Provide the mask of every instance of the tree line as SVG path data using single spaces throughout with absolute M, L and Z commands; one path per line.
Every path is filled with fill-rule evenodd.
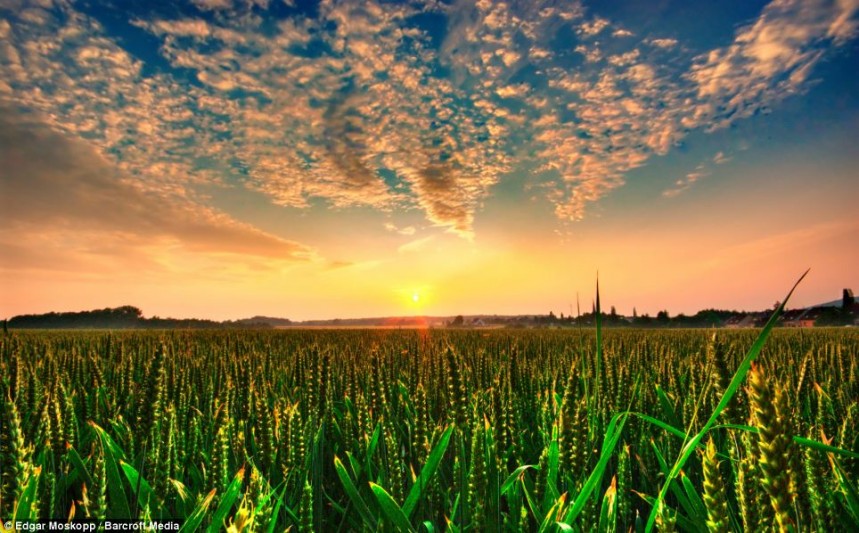
M 3 325 L 12 329 L 169 329 L 173 328 L 186 329 L 211 329 L 228 327 L 243 328 L 270 328 L 270 324 L 245 320 L 221 322 L 203 319 L 184 319 L 153 317 L 145 318 L 139 308 L 132 306 L 123 306 L 115 308 L 107 308 L 87 311 L 71 312 L 53 312 L 42 314 L 19 315 L 11 318 Z

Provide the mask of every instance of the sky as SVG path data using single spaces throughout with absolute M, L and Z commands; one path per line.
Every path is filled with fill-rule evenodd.
M 859 0 L 689 1 L 371 1 L 193 0 L 189 2 L 0 0 L 0 316 L 135 305 L 147 316 L 236 319 L 259 314 L 299 319 L 413 315 L 573 313 L 590 308 L 598 275 L 602 302 L 622 313 L 693 313 L 703 308 L 770 309 L 810 267 L 789 308 L 840 299 L 842 288 L 859 285 Z

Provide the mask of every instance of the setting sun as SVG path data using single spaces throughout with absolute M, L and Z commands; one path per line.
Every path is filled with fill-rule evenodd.
M 415 291 L 412 295 L 412 301 L 415 303 L 419 302 L 420 298 L 419 294 L 416 292 Z

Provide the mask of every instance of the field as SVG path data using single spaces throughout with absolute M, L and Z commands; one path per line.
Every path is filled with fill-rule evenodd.
M 829 531 L 859 527 L 857 429 L 859 422 L 859 332 L 852 329 L 773 330 L 758 355 L 754 346 L 760 331 L 578 330 L 352 330 L 101 332 L 17 332 L 2 336 L 2 442 L 2 518 L 181 518 L 186 530 L 275 531 L 646 531 L 743 531 L 772 530 Z

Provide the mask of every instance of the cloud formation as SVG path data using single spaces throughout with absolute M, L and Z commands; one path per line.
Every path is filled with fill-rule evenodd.
M 698 103 L 694 110 L 694 122 L 712 128 L 725 127 L 738 118 L 744 118 L 766 109 L 789 95 L 802 91 L 813 67 L 824 55 L 824 44 L 841 45 L 855 36 L 858 23 L 856 18 L 859 2 L 852 0 L 833 2 L 825 0 L 775 0 L 766 7 L 755 22 L 738 30 L 731 45 L 698 56 L 686 77 L 695 84 Z
M 676 180 L 672 188 L 664 190 L 662 194 L 664 197 L 671 198 L 678 196 L 697 182 L 697 181 L 710 175 L 709 171 L 702 163 L 696 167 L 694 171 L 690 172 L 683 178 Z
M 670 36 L 640 36 L 608 19 L 594 15 L 581 3 L 489 1 L 383 3 L 323 0 L 311 10 L 268 1 L 194 0 L 194 7 L 165 14 L 127 15 L 127 31 L 158 43 L 158 52 L 135 50 L 91 15 L 66 2 L 49 7 L 18 1 L 0 12 L 0 101 L 89 146 L 119 170 L 129 188 L 172 202 L 203 203 L 194 193 L 196 184 L 237 184 L 266 194 L 276 205 L 309 208 L 312 199 L 322 199 L 334 208 L 421 209 L 430 223 L 469 237 L 476 214 L 494 186 L 513 170 L 531 171 L 562 221 L 580 220 L 594 203 L 624 184 L 625 175 L 654 155 L 666 154 L 692 130 L 714 130 L 765 110 L 806 88 L 812 68 L 831 49 L 856 37 L 858 0 L 773 0 L 755 21 L 736 30 L 732 43 L 714 50 L 694 51 Z M 242 232 L 236 222 L 222 223 L 211 213 L 208 222 Z M 702 177 L 693 172 L 677 185 L 682 190 Z
M 268 234 L 205 206 L 175 197 L 167 197 L 140 187 L 81 141 L 68 139 L 42 127 L 28 127 L 6 110 L 0 121 L 0 187 L 4 217 L 0 217 L 0 247 L 7 251 L 0 262 L 0 267 L 13 270 L 28 268 L 77 271 L 87 257 L 91 260 L 107 256 L 122 257 L 138 271 L 163 268 L 146 250 L 156 244 L 188 253 L 263 261 L 293 262 L 315 258 L 313 250 L 303 245 Z

